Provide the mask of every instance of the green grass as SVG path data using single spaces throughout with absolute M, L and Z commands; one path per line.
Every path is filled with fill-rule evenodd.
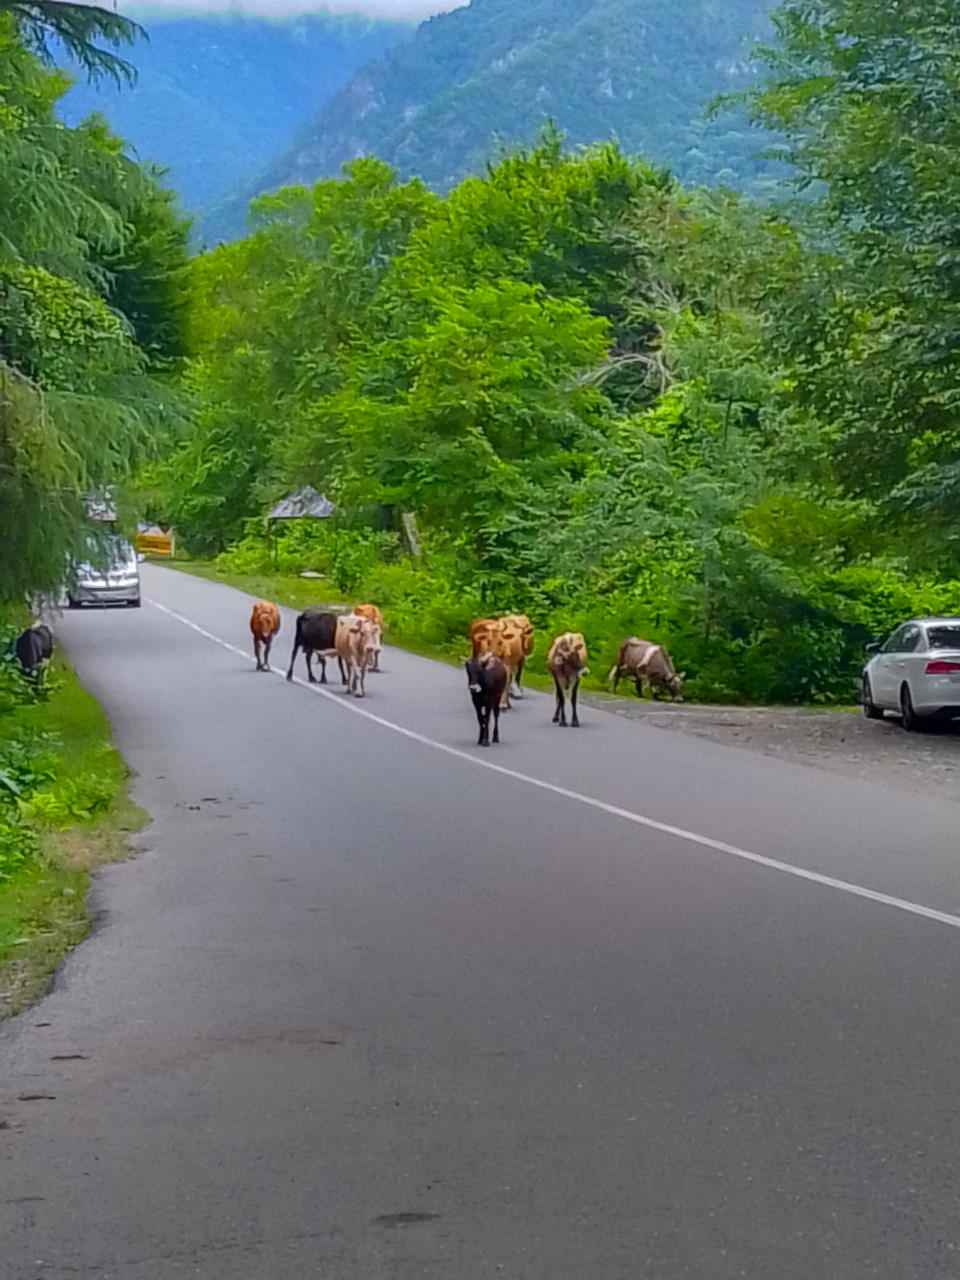
M 40 855 L 0 885 L 0 1018 L 14 1013 L 41 993 L 62 956 L 86 934 L 90 920 L 86 897 L 89 871 L 101 863 L 122 858 L 128 853 L 127 834 L 141 826 L 146 815 L 128 798 L 126 787 L 128 771 L 111 742 L 109 726 L 100 705 L 79 685 L 74 672 L 57 656 L 49 673 L 49 694 L 42 700 L 20 707 L 0 719 L 0 736 L 7 738 L 21 734 L 53 733 L 60 741 L 54 786 L 93 776 L 113 795 L 107 807 L 94 818 L 54 829 L 39 824 Z

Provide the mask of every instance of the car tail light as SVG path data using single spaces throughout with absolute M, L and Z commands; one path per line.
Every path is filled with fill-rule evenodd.
M 960 672 L 960 661 L 942 660 L 933 660 L 928 662 L 925 669 L 925 673 L 929 675 L 940 675 Z

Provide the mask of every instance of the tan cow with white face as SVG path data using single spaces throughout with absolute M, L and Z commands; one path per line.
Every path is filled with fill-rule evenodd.
M 337 620 L 335 638 L 335 651 L 340 662 L 346 692 L 360 698 L 365 697 L 364 682 L 365 674 L 372 660 L 374 649 L 373 625 L 367 618 L 352 613 L 339 616 Z
M 547 655 L 547 668 L 554 681 L 556 696 L 556 708 L 552 723 L 567 727 L 566 701 L 569 697 L 572 712 L 570 726 L 579 727 L 577 708 L 577 696 L 580 679 L 587 669 L 587 649 L 581 633 L 563 633 L 553 640 Z

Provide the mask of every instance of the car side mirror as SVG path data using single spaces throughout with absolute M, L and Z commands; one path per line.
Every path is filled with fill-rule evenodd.
M 870 642 L 865 647 L 865 651 L 868 655 L 872 656 L 880 651 L 880 644 L 876 642 Z

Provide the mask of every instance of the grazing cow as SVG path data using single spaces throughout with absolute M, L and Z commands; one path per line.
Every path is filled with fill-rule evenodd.
M 290 682 L 293 677 L 294 663 L 298 650 L 304 649 L 309 683 L 316 683 L 312 668 L 311 661 L 314 654 L 318 657 L 321 665 L 321 676 L 320 683 L 327 683 L 326 672 L 326 659 L 337 656 L 335 641 L 338 620 L 334 614 L 313 610 L 306 610 L 297 617 L 295 641 L 286 678 Z
M 372 604 L 357 604 L 351 611 L 358 616 L 368 619 L 373 627 L 373 637 L 372 660 L 369 670 L 374 671 L 379 671 L 379 660 L 382 647 L 381 642 L 384 625 L 383 615 L 378 607 Z
M 252 634 L 257 671 L 269 671 L 269 654 L 273 639 L 280 627 L 280 616 L 277 608 L 273 603 L 266 601 L 258 601 L 253 607 L 250 618 L 250 630 Z
M 587 652 L 583 636 L 579 633 L 564 633 L 554 639 L 549 649 L 546 662 L 547 668 L 554 681 L 556 693 L 556 708 L 552 723 L 567 727 L 566 700 L 570 700 L 572 714 L 570 723 L 571 727 L 579 727 L 577 708 L 577 696 L 580 679 L 586 670 Z
M 664 647 L 658 644 L 635 637 L 630 637 L 621 644 L 618 650 L 616 661 L 609 674 L 608 681 L 612 692 L 616 692 L 620 677 L 633 678 L 638 697 L 643 697 L 645 683 L 650 689 L 655 699 L 660 691 L 668 693 L 672 701 L 682 701 L 681 691 L 685 673 L 677 673 Z
M 491 742 L 490 731 L 490 719 L 492 714 L 494 724 L 492 741 L 499 744 L 499 718 L 501 701 L 506 690 L 508 678 L 507 670 L 502 660 L 489 650 L 469 658 L 464 662 L 469 688 L 479 724 L 478 746 L 489 747 Z
M 45 682 L 47 667 L 52 654 L 53 636 L 49 626 L 40 622 L 24 630 L 15 640 L 15 651 L 22 671 L 25 676 L 35 681 L 38 686 L 42 686 Z
M 335 638 L 336 652 L 339 660 L 345 689 L 347 693 L 359 698 L 364 696 L 364 678 L 373 654 L 373 639 L 374 627 L 368 618 L 351 613 L 338 617 Z
M 525 662 L 532 652 L 534 632 L 529 619 L 526 615 L 505 615 L 500 621 L 518 630 L 521 637 L 522 654 L 516 672 L 515 688 L 511 691 L 517 698 L 522 697 L 521 688 L 522 676 Z

